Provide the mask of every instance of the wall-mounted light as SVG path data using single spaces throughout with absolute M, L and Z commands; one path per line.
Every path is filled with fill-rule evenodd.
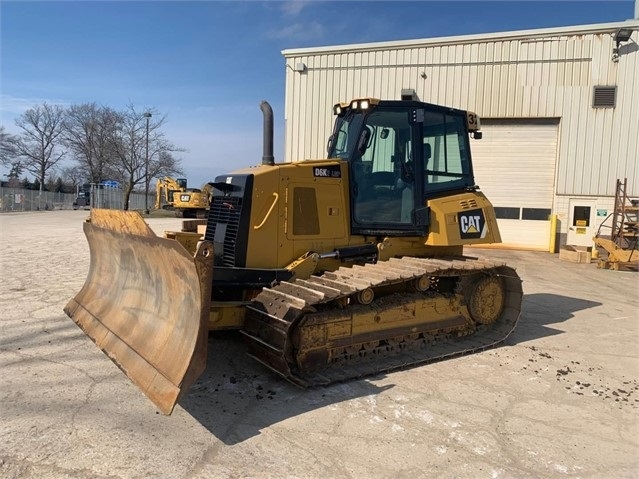
M 621 28 L 615 33 L 614 38 L 618 45 L 619 43 L 628 41 L 631 38 L 633 31 L 631 28 Z
M 613 49 L 612 56 L 612 61 L 616 63 L 619 61 L 620 53 L 620 47 L 622 43 L 629 41 L 631 37 L 633 32 L 633 28 L 619 28 L 612 37 L 616 44 Z
M 284 66 L 294 72 L 298 73 L 303 74 L 307 72 L 307 67 L 305 63 L 301 62 L 296 63 L 293 67 L 292 65 L 287 62 Z

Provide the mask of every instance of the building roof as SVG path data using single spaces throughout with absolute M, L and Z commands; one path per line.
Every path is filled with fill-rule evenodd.
M 282 51 L 283 57 L 289 57 L 327 53 L 336 53 L 362 51 L 383 50 L 416 47 L 444 44 L 477 43 L 477 42 L 528 39 L 555 36 L 613 33 L 621 28 L 630 28 L 634 30 L 639 30 L 639 19 L 632 19 L 620 22 L 571 26 L 501 32 L 418 39 L 329 46 L 288 49 Z

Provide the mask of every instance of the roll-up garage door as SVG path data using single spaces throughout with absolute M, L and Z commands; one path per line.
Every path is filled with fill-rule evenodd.
M 552 210 L 558 136 L 558 119 L 482 119 L 481 124 L 483 135 L 481 140 L 471 140 L 474 169 L 476 183 L 494 205 L 501 234 L 503 246 L 525 249 L 548 249 L 550 235 L 550 217 Z

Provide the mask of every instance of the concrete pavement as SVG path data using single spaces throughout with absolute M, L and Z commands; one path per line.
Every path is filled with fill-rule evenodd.
M 288 384 L 246 356 L 241 340 L 231 333 L 210 338 L 208 369 L 169 418 L 162 415 L 61 310 L 82 286 L 88 269 L 88 247 L 81 228 L 86 211 L 55 211 L 0 215 L 2 284 L 0 294 L 0 477 L 6 478 L 430 478 L 565 478 L 639 478 L 639 297 L 637 273 L 597 270 L 594 264 L 569 264 L 548 253 L 474 249 L 471 254 L 502 259 L 516 268 L 524 282 L 524 303 L 519 326 L 503 346 L 489 351 L 377 377 L 305 391 Z M 179 229 L 180 219 L 149 219 L 154 230 Z

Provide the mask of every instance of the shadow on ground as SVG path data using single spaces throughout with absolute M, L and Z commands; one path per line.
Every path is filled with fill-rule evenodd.
M 393 387 L 392 385 L 377 386 L 374 381 L 381 379 L 383 375 L 311 389 L 302 389 L 288 382 L 248 356 L 246 347 L 237 333 L 217 333 L 209 338 L 209 347 L 207 369 L 180 403 L 183 408 L 219 439 L 230 445 L 242 442 L 258 434 L 263 429 L 273 424 L 281 422 L 315 409 L 361 397 L 373 395 Z
M 524 295 L 521 315 L 517 327 L 505 343 L 509 345 L 517 344 L 553 335 L 562 334 L 561 330 L 554 328 L 548 325 L 561 323 L 574 317 L 574 313 L 602 305 L 602 303 L 573 297 L 544 293 Z
M 217 334 L 210 337 L 207 369 L 179 404 L 192 416 L 219 439 L 229 445 L 239 443 L 259 434 L 261 430 L 276 423 L 288 420 L 309 411 L 361 397 L 375 395 L 394 386 L 374 384 L 385 376 L 380 375 L 319 388 L 303 390 L 287 382 L 247 356 L 245 347 L 238 334 Z M 562 333 L 562 331 L 548 326 L 573 318 L 574 312 L 598 306 L 602 303 L 553 294 L 532 294 L 523 296 L 522 314 L 517 328 L 505 343 L 512 345 Z

